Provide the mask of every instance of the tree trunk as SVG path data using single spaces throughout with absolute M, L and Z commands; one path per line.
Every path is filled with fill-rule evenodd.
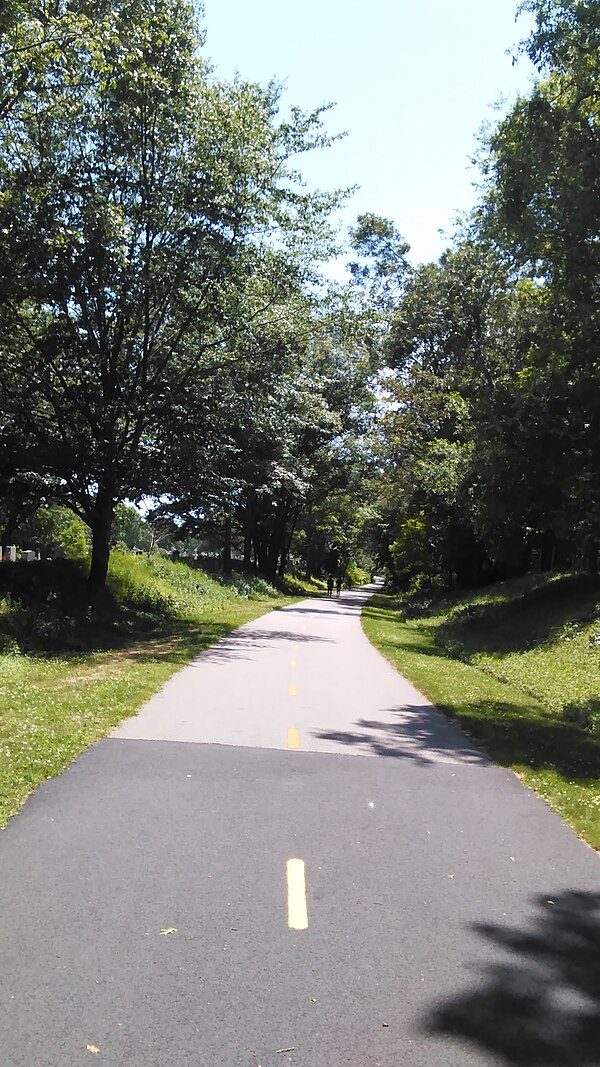
M 257 523 L 254 539 L 255 551 L 255 555 L 259 572 L 265 575 L 268 573 L 268 541 L 261 527 Z
M 92 546 L 91 563 L 88 581 L 88 585 L 90 592 L 90 600 L 93 606 L 98 596 L 105 590 L 110 551 L 110 540 L 115 507 L 115 483 L 105 483 L 99 486 L 93 511 L 90 522 L 92 534 Z
M 17 523 L 13 521 L 9 521 L 5 527 L 2 535 L 0 547 L 0 554 L 3 559 L 5 551 L 9 544 L 13 544 L 11 539 L 13 534 L 17 528 Z
M 285 504 L 277 508 L 273 523 L 269 544 L 267 563 L 268 569 L 267 573 L 270 578 L 275 578 L 277 574 L 277 564 L 281 554 L 283 553 L 286 541 L 285 537 L 288 514 L 289 514 L 289 501 L 286 500 Z
M 244 563 L 247 567 L 252 565 L 252 549 L 254 521 L 252 501 L 252 494 L 249 489 L 246 493 L 246 500 L 244 514 Z
M 299 515 L 298 509 L 293 516 L 291 521 L 289 533 L 282 549 L 281 553 L 279 571 L 279 576 L 283 579 L 285 576 L 290 549 L 296 525 Z
M 231 575 L 232 571 L 232 560 L 231 556 L 232 540 L 232 528 L 231 515 L 227 514 L 225 518 L 224 529 L 223 565 L 223 571 L 224 575 Z
M 306 550 L 306 577 L 310 580 L 316 572 L 316 564 L 315 559 L 316 555 L 314 539 L 314 533 L 311 531 Z

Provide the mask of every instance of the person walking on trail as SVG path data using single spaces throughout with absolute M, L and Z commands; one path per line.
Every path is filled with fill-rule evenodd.
M 327 593 L 328 597 L 332 596 L 334 584 L 334 578 L 330 573 L 327 580 Z
M 341 593 L 342 585 L 342 577 L 338 575 L 336 582 L 336 589 L 337 597 L 339 597 Z

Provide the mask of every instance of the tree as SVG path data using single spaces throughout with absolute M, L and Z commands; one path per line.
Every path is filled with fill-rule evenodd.
M 600 181 L 597 164 L 600 153 L 600 11 L 597 4 L 581 0 L 532 0 L 522 6 L 536 16 L 534 30 L 523 46 L 541 75 L 530 94 L 521 98 L 485 140 L 483 164 L 485 182 L 481 201 L 439 262 L 402 273 L 401 284 L 384 309 L 380 341 L 387 351 L 390 401 L 380 429 L 380 518 L 371 527 L 379 558 L 404 586 L 420 572 L 426 580 L 458 581 L 465 584 L 522 572 L 531 566 L 596 566 L 600 544 L 600 303 Z
M 264 285 L 274 279 L 262 278 L 259 308 L 268 303 L 269 311 L 258 316 L 251 314 L 257 294 L 247 304 L 246 328 L 239 331 L 228 375 L 222 375 L 210 406 L 215 422 L 209 452 L 199 452 L 193 418 L 187 431 L 173 440 L 168 462 L 173 472 L 171 498 L 162 509 L 182 522 L 186 531 L 221 531 L 225 570 L 229 568 L 232 543 L 243 551 L 245 563 L 272 577 L 284 573 L 296 528 L 303 523 L 306 512 L 340 482 L 339 468 L 350 465 L 345 442 L 360 429 L 372 397 L 368 386 L 373 376 L 372 358 L 361 338 L 359 323 L 340 292 L 307 290 L 298 276 L 294 278 L 287 265 L 287 285 L 279 284 L 267 303 Z
M 88 543 L 85 524 L 70 509 L 56 505 L 38 507 L 34 514 L 25 516 L 19 525 L 17 535 L 20 548 L 35 548 L 41 551 L 48 547 L 62 547 L 67 558 L 84 560 L 88 552 Z
M 380 304 L 386 304 L 397 297 L 408 269 L 406 255 L 411 248 L 402 237 L 392 221 L 371 213 L 366 213 L 359 216 L 355 227 L 350 229 L 350 246 L 360 257 L 358 261 L 352 261 L 349 265 L 350 274 L 354 283 L 367 288 Z
M 64 499 L 92 530 L 91 588 L 98 591 L 105 583 L 114 508 L 118 500 L 156 491 L 161 452 L 204 407 L 207 385 L 230 367 L 248 266 L 260 266 L 274 244 L 306 258 L 330 247 L 326 220 L 336 197 L 309 195 L 299 188 L 287 162 L 295 153 L 326 143 L 319 111 L 307 116 L 294 110 L 291 121 L 276 123 L 279 89 L 242 83 L 219 85 L 197 55 L 198 36 L 191 9 L 184 0 L 139 0 L 90 6 L 82 1 L 76 11 L 94 19 L 93 29 L 47 67 L 34 95 L 25 94 L 0 135 L 1 229 L 5 237 L 7 268 L 0 282 L 9 293 L 4 312 L 7 325 L 3 352 L 14 420 L 22 420 L 42 446 L 45 474 L 60 479 Z
M 113 525 L 111 535 L 111 545 L 115 545 L 121 542 L 129 549 L 150 549 L 152 534 L 147 522 L 137 509 L 130 505 L 122 503 L 116 505 Z
M 70 52 L 72 45 L 91 32 L 93 13 L 90 15 L 57 0 L 4 0 L 0 12 L 0 122 L 5 121 L 24 98 L 44 91 L 48 68 Z
M 598 356 L 600 313 L 597 296 L 600 273 L 600 180 L 597 163 L 600 147 L 600 14 L 597 4 L 572 0 L 542 0 L 524 5 L 535 15 L 535 29 L 523 47 L 543 76 L 529 96 L 518 101 L 490 138 L 486 167 L 488 188 L 482 216 L 485 237 L 502 245 L 547 294 L 547 330 L 529 354 L 523 393 L 527 421 L 543 427 L 545 462 L 558 496 L 549 521 L 559 539 L 572 538 L 589 564 L 594 565 L 600 543 L 600 367 Z
M 415 271 L 406 283 L 388 339 L 388 357 L 395 374 L 388 382 L 393 403 L 384 420 L 382 447 L 385 469 L 380 557 L 404 583 L 411 580 L 418 562 L 424 575 L 469 585 L 493 574 L 516 573 L 526 567 L 534 531 L 546 517 L 548 486 L 541 464 L 542 456 L 527 439 L 532 425 L 524 418 L 527 357 L 533 343 L 546 328 L 544 290 L 516 274 L 507 260 L 470 230 L 435 264 L 427 264 Z

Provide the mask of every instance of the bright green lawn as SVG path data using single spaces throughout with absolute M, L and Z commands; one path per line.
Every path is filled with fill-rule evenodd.
M 567 721 L 562 710 L 565 704 L 594 708 L 600 691 L 599 652 L 595 640 L 600 624 L 589 617 L 598 599 L 597 590 L 586 597 L 576 588 L 536 592 L 534 585 L 512 588 L 512 598 L 504 585 L 504 592 L 446 602 L 408 618 L 392 596 L 377 595 L 366 604 L 362 618 L 365 631 L 375 646 L 437 706 L 458 719 L 463 729 L 498 763 L 512 768 L 591 844 L 600 849 L 600 737 L 577 722 Z

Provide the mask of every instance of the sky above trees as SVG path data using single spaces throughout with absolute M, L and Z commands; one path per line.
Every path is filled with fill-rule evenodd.
M 243 77 L 266 82 L 273 76 L 286 82 L 289 100 L 307 109 L 330 100 L 337 104 L 330 114 L 330 129 L 348 131 L 348 136 L 325 152 L 319 151 L 304 160 L 303 171 L 308 181 L 320 187 L 360 185 L 340 216 L 349 225 L 359 213 L 373 212 L 393 220 L 411 245 L 410 260 L 418 263 L 436 258 L 449 242 L 438 231 L 450 232 L 457 212 L 468 210 L 477 198 L 472 184 L 479 177 L 469 161 L 477 147 L 477 133 L 483 122 L 498 120 L 494 105 L 504 96 L 503 110 L 530 86 L 533 68 L 526 58 L 514 64 L 510 54 L 529 31 L 532 17 L 524 15 L 515 21 L 517 0 L 454 0 L 428 0 L 419 4 L 396 0 L 373 0 L 367 5 L 355 0 L 307 0 L 300 6 L 273 0 L 205 0 L 206 53 L 222 76 L 231 77 L 237 69 Z

